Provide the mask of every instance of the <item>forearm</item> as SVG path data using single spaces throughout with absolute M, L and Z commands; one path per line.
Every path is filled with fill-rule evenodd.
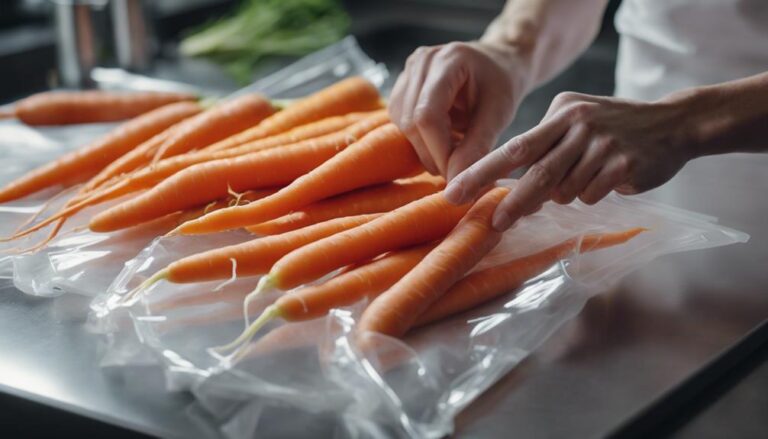
M 565 68 L 585 50 L 594 39 L 600 28 L 604 11 L 608 0 L 508 0 L 502 13 L 490 25 L 481 39 L 484 42 L 509 48 L 514 54 L 526 60 L 527 70 L 526 88 L 529 90 L 552 78 Z
M 735 152 L 768 152 L 768 72 L 755 76 L 710 86 L 695 88 L 672 94 L 658 102 L 662 105 L 675 105 L 682 109 L 684 115 L 680 125 L 682 129 L 681 136 L 690 145 L 692 157 Z

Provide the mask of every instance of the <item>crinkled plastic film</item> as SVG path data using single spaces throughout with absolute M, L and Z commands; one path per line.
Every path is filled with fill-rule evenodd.
M 664 254 L 744 242 L 748 236 L 718 225 L 713 218 L 642 200 L 612 195 L 594 206 L 547 204 L 541 211 L 520 221 L 475 269 L 492 267 L 573 238 L 641 226 L 649 229 L 625 244 L 589 253 L 572 253 L 503 296 L 468 311 L 414 331 L 401 340 L 377 335 L 376 349 L 360 349 L 354 329 L 365 302 L 334 310 L 326 317 L 298 323 L 286 323 L 278 319 L 263 327 L 234 359 L 214 355 L 210 348 L 230 342 L 244 329 L 243 300 L 260 279 L 234 277 L 229 281 L 178 285 L 162 281 L 137 295 L 130 293 L 148 277 L 180 257 L 257 237 L 241 231 L 202 236 L 154 238 L 173 228 L 179 219 L 173 215 L 143 226 L 111 234 L 95 234 L 81 228 L 98 208 L 86 209 L 70 220 L 64 232 L 40 252 L 17 256 L 11 248 L 33 245 L 45 235 L 46 229 L 20 242 L 0 243 L 0 277 L 9 278 L 25 293 L 50 296 L 71 292 L 94 297 L 88 328 L 103 334 L 108 342 L 102 365 L 123 370 L 153 365 L 164 370 L 169 390 L 189 390 L 195 394 L 194 420 L 214 428 L 227 437 L 280 436 L 317 431 L 319 436 L 354 437 L 441 437 L 451 431 L 454 415 L 527 356 L 563 323 L 577 314 L 590 296 L 606 291 L 625 274 Z M 381 87 L 388 71 L 365 56 L 350 37 L 249 86 L 247 91 L 260 91 L 276 98 L 296 98 L 350 75 L 364 75 Z M 7 166 L 0 172 L 0 184 L 103 133 L 112 125 L 32 129 L 10 121 L 0 122 L 0 154 Z M 6 236 L 50 200 L 40 219 L 66 201 L 67 193 L 51 201 L 54 190 L 18 202 L 0 205 L 0 232 Z M 252 301 L 247 314 L 252 319 L 282 293 L 270 292 Z
M 92 215 L 110 204 L 102 204 L 94 208 L 84 210 L 68 221 L 59 236 L 46 247 L 34 253 L 18 254 L 18 250 L 30 248 L 46 236 L 50 228 L 43 229 L 24 239 L 0 244 L 0 278 L 11 279 L 16 287 L 27 294 L 39 296 L 56 296 L 66 293 L 74 293 L 91 296 L 103 293 L 122 269 L 125 262 L 133 258 L 157 236 L 170 230 L 174 224 L 170 217 L 152 224 L 117 233 L 105 234 L 90 233 L 84 226 Z M 364 54 L 353 37 L 348 37 L 339 42 L 304 58 L 236 92 L 232 96 L 246 92 L 259 92 L 276 99 L 290 99 L 306 95 L 346 77 L 359 75 L 367 78 L 378 87 L 382 86 L 388 75 L 386 67 L 376 63 Z M 4 184 L 27 171 L 92 140 L 112 128 L 116 124 L 100 124 L 57 127 L 33 128 L 10 120 L 0 122 L 0 157 L 5 166 L 0 170 L 0 184 Z M 77 189 L 72 188 L 60 194 L 58 189 L 53 188 L 26 199 L 0 205 L 0 236 L 9 236 L 31 215 L 46 207 L 38 222 L 63 204 Z
M 479 264 L 477 269 L 491 267 L 536 252 L 571 238 L 638 227 L 649 229 L 627 243 L 588 253 L 573 253 L 507 294 L 467 312 L 414 331 L 402 341 L 379 335 L 375 350 L 361 350 L 354 335 L 355 324 L 366 303 L 334 310 L 327 317 L 298 323 L 272 322 L 260 330 L 238 360 L 216 356 L 208 349 L 233 340 L 243 329 L 243 298 L 258 283 L 258 278 L 239 278 L 216 291 L 222 281 L 183 285 L 161 282 L 129 301 L 126 294 L 174 259 L 228 242 L 252 239 L 242 232 L 217 234 L 200 239 L 173 237 L 160 239 L 129 263 L 108 292 L 93 302 L 92 327 L 118 338 L 134 337 L 144 350 L 144 359 L 153 357 L 165 371 L 170 389 L 190 389 L 196 394 L 200 406 L 229 437 L 250 437 L 274 427 L 265 413 L 289 409 L 303 414 L 290 422 L 307 427 L 325 418 L 342 437 L 401 434 L 418 437 L 441 437 L 451 431 L 453 416 L 517 364 L 566 321 L 576 315 L 590 296 L 607 290 L 625 274 L 662 255 L 742 242 L 749 238 L 742 233 L 717 225 L 713 218 L 638 199 L 612 195 L 594 206 L 547 204 L 541 211 L 524 219 L 505 234 L 500 245 Z M 264 310 L 281 292 L 272 292 L 252 302 L 248 313 L 252 318 Z M 106 363 L 114 367 L 127 358 L 117 347 L 108 355 Z

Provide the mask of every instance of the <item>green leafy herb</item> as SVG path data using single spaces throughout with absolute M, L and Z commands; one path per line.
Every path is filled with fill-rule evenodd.
M 242 82 L 249 81 L 255 66 L 267 56 L 297 56 L 306 54 L 324 47 L 340 39 L 346 34 L 349 24 L 349 19 L 338 0 L 245 0 L 235 14 L 207 25 L 183 40 L 180 47 L 182 54 L 189 56 L 207 57 L 223 65 L 236 78 Z

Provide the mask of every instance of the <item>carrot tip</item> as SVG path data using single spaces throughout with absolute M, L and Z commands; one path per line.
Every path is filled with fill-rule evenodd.
M 277 286 L 275 280 L 274 275 L 270 275 L 268 274 L 260 279 L 256 287 L 252 293 L 254 296 L 262 294 L 265 292 L 275 288 Z
M 247 327 L 236 339 L 229 343 L 221 346 L 211 348 L 207 349 L 209 353 L 217 357 L 223 357 L 228 358 L 234 354 L 234 358 L 239 358 L 238 353 L 254 336 L 264 325 L 275 318 L 280 317 L 281 313 L 279 308 L 275 305 L 270 305 L 264 310 L 262 314 Z
M 161 280 L 167 279 L 168 275 L 168 269 L 164 269 L 159 271 L 143 282 L 139 286 L 128 292 L 125 296 L 125 301 L 132 301 L 136 300 L 139 296 L 139 294 L 145 291 Z
M 166 237 L 173 237 L 182 234 L 182 228 L 183 224 L 182 224 L 168 232 L 163 236 Z

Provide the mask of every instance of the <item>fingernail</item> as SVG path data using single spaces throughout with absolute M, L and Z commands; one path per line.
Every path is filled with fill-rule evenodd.
M 453 179 L 448 185 L 444 192 L 445 198 L 450 202 L 454 203 L 459 204 L 463 203 L 464 194 L 464 190 L 463 186 L 457 181 Z
M 509 228 L 512 223 L 512 219 L 507 212 L 502 211 L 500 212 L 496 212 L 494 216 L 492 221 L 492 225 L 497 231 L 502 232 Z

